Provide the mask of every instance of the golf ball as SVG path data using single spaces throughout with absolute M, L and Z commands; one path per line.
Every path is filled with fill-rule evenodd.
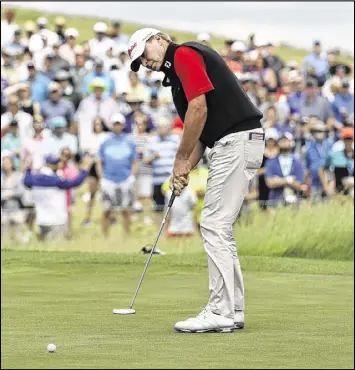
M 54 344 L 48 344 L 47 347 L 47 351 L 52 353 L 53 352 L 57 351 L 56 350 L 56 345 Z

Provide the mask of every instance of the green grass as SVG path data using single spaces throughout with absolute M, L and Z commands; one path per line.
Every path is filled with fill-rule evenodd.
M 350 368 L 354 366 L 353 335 L 353 262 L 303 260 L 279 258 L 242 257 L 247 297 L 246 329 L 229 334 L 211 334 L 193 335 L 174 333 L 173 326 L 176 321 L 194 315 L 206 303 L 208 296 L 208 282 L 205 256 L 189 254 L 186 259 L 175 256 L 154 256 L 136 302 L 136 316 L 112 316 L 112 309 L 127 307 L 143 267 L 145 256 L 92 253 L 39 252 L 2 250 L 2 353 L 1 368 Z M 54 343 L 58 346 L 55 354 L 46 353 L 47 343 Z
M 79 41 L 87 40 L 93 37 L 92 27 L 96 22 L 100 20 L 108 22 L 110 25 L 110 20 L 103 18 L 95 18 L 84 16 L 70 16 L 64 15 L 67 20 L 67 26 L 77 28 L 80 33 Z M 43 11 L 32 10 L 17 8 L 16 21 L 21 27 L 27 19 L 35 21 L 38 17 L 43 16 L 47 17 L 49 21 L 49 24 L 53 25 L 54 20 L 58 13 L 51 13 Z M 277 51 L 279 56 L 286 61 L 291 60 L 295 60 L 301 64 L 304 58 L 309 52 L 303 49 L 291 48 L 284 46 L 280 46 Z M 170 29 L 161 29 L 171 35 L 174 35 L 179 43 L 194 40 L 196 39 L 196 33 L 177 31 L 172 28 Z M 143 25 L 139 24 L 123 23 L 122 31 L 130 35 L 131 34 L 143 26 L 149 26 L 153 27 L 156 25 L 148 24 Z M 223 46 L 224 39 L 216 36 L 212 34 L 211 43 L 214 48 L 219 49 Z M 336 58 L 340 62 L 349 64 L 353 70 L 354 64 L 354 58 L 340 56 Z M 4 11 L 7 8 L 3 7 Z

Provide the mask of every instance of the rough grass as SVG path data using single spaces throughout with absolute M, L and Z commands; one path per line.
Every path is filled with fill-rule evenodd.
M 101 20 L 110 23 L 108 19 L 95 18 L 84 16 L 69 16 L 65 13 L 64 15 L 67 20 L 67 26 L 77 28 L 80 33 L 79 42 L 93 38 L 92 27 L 97 21 Z M 35 21 L 39 16 L 44 16 L 48 18 L 50 24 L 53 25 L 54 20 L 58 13 L 50 13 L 43 11 L 31 10 L 18 8 L 17 10 L 16 21 L 21 27 L 26 20 L 31 20 Z M 284 46 L 280 46 L 277 51 L 278 55 L 286 61 L 291 60 L 295 60 L 301 64 L 304 58 L 309 52 L 303 49 L 291 48 Z M 161 29 L 176 37 L 179 43 L 194 40 L 196 39 L 196 34 L 191 32 L 174 31 L 173 24 L 171 29 Z M 154 25 L 146 24 L 145 25 L 129 23 L 123 23 L 122 31 L 128 34 L 131 34 L 140 28 L 146 26 L 154 27 Z M 217 37 L 212 34 L 211 43 L 214 48 L 219 49 L 223 46 L 223 38 Z M 337 57 L 338 61 L 349 64 L 353 70 L 354 64 L 354 58 L 352 58 L 342 56 Z M 68 13 L 67 8 L 64 12 Z M 67 3 L 68 7 L 71 5 Z M 2 9 L 6 9 L 4 6 Z

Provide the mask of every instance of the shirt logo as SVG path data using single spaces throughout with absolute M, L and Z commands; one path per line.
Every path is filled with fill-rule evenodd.
M 133 51 L 137 45 L 137 43 L 134 43 L 128 50 L 129 57 L 131 58 L 131 55 Z
M 168 61 L 166 61 L 164 65 L 166 68 L 170 68 L 171 67 L 171 63 Z

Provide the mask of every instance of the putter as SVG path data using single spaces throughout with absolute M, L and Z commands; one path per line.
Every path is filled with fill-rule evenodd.
M 138 284 L 134 294 L 130 305 L 129 308 L 125 309 L 114 309 L 112 314 L 127 315 L 135 314 L 136 310 L 134 309 L 133 308 L 134 303 L 142 282 L 153 254 L 161 233 L 163 229 L 166 219 L 175 199 L 175 193 L 173 192 L 169 201 L 167 209 L 163 219 L 159 230 L 147 260 L 141 277 Z

